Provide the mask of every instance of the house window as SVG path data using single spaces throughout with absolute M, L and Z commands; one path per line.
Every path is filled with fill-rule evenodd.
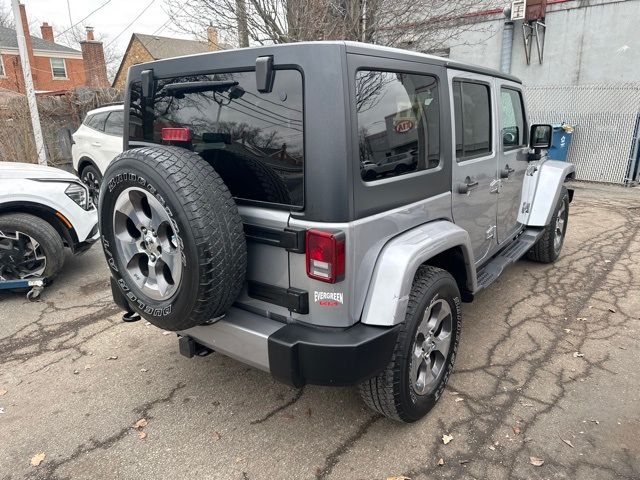
M 6 76 L 5 68 L 4 63 L 3 57 L 0 54 L 0 77 L 2 77 Z
M 60 58 L 51 58 L 51 62 L 52 74 L 54 79 L 67 79 L 67 74 L 65 60 Z

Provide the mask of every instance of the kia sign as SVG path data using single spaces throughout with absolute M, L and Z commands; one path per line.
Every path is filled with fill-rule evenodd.
M 405 133 L 411 130 L 414 126 L 413 121 L 409 120 L 404 120 L 397 123 L 394 128 L 396 132 L 396 133 L 401 134 Z

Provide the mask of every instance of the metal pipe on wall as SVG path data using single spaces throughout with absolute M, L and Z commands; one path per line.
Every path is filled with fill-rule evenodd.
M 501 51 L 500 70 L 505 73 L 511 73 L 512 52 L 513 48 L 514 24 L 512 21 L 505 21 L 503 29 Z

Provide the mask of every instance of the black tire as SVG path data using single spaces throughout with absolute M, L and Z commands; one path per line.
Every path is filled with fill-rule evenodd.
M 88 188 L 94 204 L 97 205 L 99 196 L 100 188 L 102 181 L 102 176 L 98 169 L 93 165 L 87 165 L 81 170 L 80 175 L 81 180 Z
M 0 216 L 0 232 L 4 235 L 14 235 L 16 231 L 22 232 L 37 241 L 42 249 L 46 261 L 45 268 L 42 274 L 36 275 L 51 279 L 62 269 L 64 262 L 64 247 L 62 239 L 54 227 L 44 220 L 36 216 L 24 213 L 13 213 L 11 214 L 5 214 Z M 7 271 L 0 271 L 0 275 L 8 280 L 21 278 L 20 276 L 7 274 Z
M 543 234 L 526 255 L 528 259 L 541 263 L 553 263 L 559 258 L 564 241 L 568 223 L 569 209 L 569 195 L 566 187 L 562 187 L 561 194 L 550 222 L 545 228 Z M 561 211 L 564 219 L 560 228 L 558 228 L 558 218 Z M 560 241 L 556 241 L 558 237 Z
M 413 422 L 419 420 L 433 408 L 443 392 L 454 365 L 458 344 L 461 325 L 460 294 L 455 280 L 447 271 L 431 266 L 422 266 L 417 271 L 410 295 L 405 320 L 402 324 L 392 357 L 384 371 L 378 375 L 361 383 L 359 387 L 360 395 L 367 406 L 389 418 L 406 422 Z M 449 350 L 440 372 L 434 380 L 434 387 L 422 395 L 416 394 L 410 381 L 411 353 L 415 347 L 417 331 L 426 310 L 440 300 L 444 300 L 449 306 L 451 314 L 451 341 Z
M 125 151 L 112 162 L 105 173 L 100 199 L 100 227 L 103 238 L 103 246 L 114 277 L 135 311 L 158 327 L 174 331 L 181 330 L 205 323 L 225 313 L 239 294 L 244 282 L 246 273 L 246 245 L 242 221 L 229 190 L 211 165 L 196 153 L 178 147 L 154 146 Z M 131 187 L 142 188 L 158 200 L 167 214 L 181 253 L 182 276 L 170 297 L 162 299 L 153 299 L 134 283 L 120 256 L 115 237 L 113 219 L 115 203 L 120 193 Z

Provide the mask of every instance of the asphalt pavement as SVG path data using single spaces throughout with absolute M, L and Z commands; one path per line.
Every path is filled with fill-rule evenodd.
M 106 265 L 98 245 L 83 256 L 68 259 L 64 271 L 38 302 L 28 302 L 22 295 L 0 294 L 0 479 L 385 479 L 396 475 L 409 478 L 518 479 L 640 479 L 640 189 L 580 185 L 571 206 L 568 235 L 561 259 L 555 265 L 542 265 L 523 260 L 508 269 L 496 283 L 463 308 L 463 327 L 456 369 L 438 406 L 423 420 L 408 426 L 390 421 L 364 408 L 355 389 L 308 386 L 298 390 L 278 383 L 267 374 L 220 355 L 189 359 L 179 356 L 176 337 L 142 321 L 126 325 L 111 299 Z M 445 445 L 443 434 L 453 438 Z

